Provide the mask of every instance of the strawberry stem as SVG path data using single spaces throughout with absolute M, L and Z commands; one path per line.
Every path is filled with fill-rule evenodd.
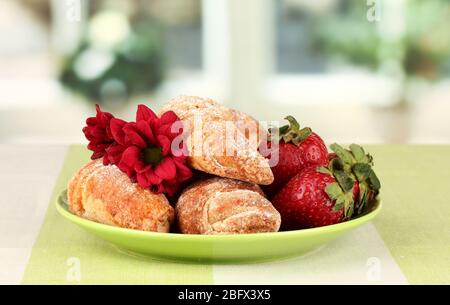
M 300 128 L 300 124 L 298 122 L 294 117 L 289 115 L 285 118 L 290 124 L 282 126 L 278 130 L 278 141 L 282 139 L 286 143 L 292 143 L 298 146 L 299 144 L 310 136 L 312 132 L 311 128 L 307 127 L 303 128 Z M 273 135 L 271 129 L 271 137 Z

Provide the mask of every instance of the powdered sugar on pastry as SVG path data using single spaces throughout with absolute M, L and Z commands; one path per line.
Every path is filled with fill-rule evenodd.
M 181 96 L 172 100 L 161 109 L 160 114 L 170 110 L 175 112 L 183 122 L 189 131 L 187 142 L 189 153 L 189 163 L 193 168 L 219 176 L 236 179 L 258 184 L 269 184 L 273 182 L 273 175 L 267 160 L 257 152 L 258 142 L 262 139 L 262 128 L 256 120 L 239 111 L 230 109 L 210 99 L 191 96 Z
M 181 232 L 191 234 L 233 234 L 267 232 L 278 232 L 281 222 L 280 214 L 264 196 L 262 191 L 257 185 L 230 179 L 215 177 L 195 183 L 186 189 L 179 198 L 176 208 L 177 218 Z
M 102 223 L 127 228 L 148 231 L 169 232 L 170 226 L 174 218 L 174 211 L 167 199 L 163 194 L 155 194 L 130 181 L 129 177 L 113 165 L 104 166 L 101 160 L 96 160 L 89 163 L 78 172 L 68 184 L 68 197 L 69 209 L 74 213 L 82 217 Z

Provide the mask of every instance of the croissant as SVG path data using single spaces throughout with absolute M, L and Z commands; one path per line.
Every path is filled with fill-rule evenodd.
M 183 122 L 189 131 L 187 142 L 189 153 L 188 161 L 193 168 L 222 177 L 236 179 L 252 183 L 267 185 L 272 183 L 274 178 L 267 159 L 258 153 L 257 148 L 260 141 L 264 140 L 266 135 L 264 129 L 256 120 L 244 113 L 237 110 L 230 109 L 210 99 L 191 96 L 181 96 L 172 100 L 161 109 L 160 114 L 169 111 L 174 111 Z
M 259 186 L 241 181 L 217 177 L 215 177 L 197 182 L 185 189 L 179 198 L 176 205 L 176 212 L 179 229 L 182 233 L 193 234 L 235 234 L 246 233 L 275 232 L 279 230 L 281 222 L 281 218 L 279 213 L 265 197 Z
M 101 160 L 96 160 L 90 162 L 77 172 L 68 184 L 68 202 L 69 210 L 75 214 L 81 217 L 105 224 L 126 228 L 148 231 L 165 232 L 169 232 L 170 226 L 174 219 L 174 210 L 170 205 L 166 197 L 162 194 L 154 194 L 150 190 L 142 188 L 138 184 L 132 183 L 127 175 L 119 170 L 115 165 L 104 166 Z

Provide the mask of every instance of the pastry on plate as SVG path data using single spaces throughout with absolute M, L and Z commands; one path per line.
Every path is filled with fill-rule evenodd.
M 164 232 L 169 232 L 170 226 L 174 219 L 174 210 L 170 205 L 164 194 L 156 194 L 133 183 L 127 175 L 119 170 L 115 165 L 103 165 L 101 160 L 98 159 L 87 164 L 75 174 L 68 184 L 68 206 L 70 211 L 81 217 L 101 223 L 120 227 L 147 231 Z
M 210 99 L 192 96 L 180 96 L 170 101 L 161 109 L 160 114 L 169 111 L 175 112 L 185 125 L 188 131 L 187 145 L 189 153 L 189 164 L 194 168 L 217 176 L 235 179 L 258 184 L 266 185 L 272 183 L 274 178 L 267 159 L 260 155 L 257 149 L 259 142 L 265 139 L 266 134 L 263 127 L 254 119 L 248 115 L 237 110 L 230 109 Z
M 217 177 L 207 179 L 197 182 L 185 189 L 179 198 L 176 207 L 176 212 L 179 229 L 182 233 L 189 234 L 235 234 L 269 232 L 275 232 L 279 230 L 281 222 L 281 218 L 279 213 L 265 197 L 259 186 L 241 181 Z

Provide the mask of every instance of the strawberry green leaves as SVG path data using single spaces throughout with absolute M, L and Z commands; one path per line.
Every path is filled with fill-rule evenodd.
M 379 190 L 381 186 L 380 182 L 378 178 L 372 168 L 369 164 L 361 163 L 357 163 L 352 167 L 353 171 L 359 182 L 369 182 L 370 186 L 375 190 Z
M 345 171 L 335 171 L 334 174 L 335 179 L 336 179 L 344 192 L 348 192 L 352 190 L 353 189 L 354 181 Z
M 299 144 L 310 136 L 312 132 L 311 128 L 307 127 L 303 128 L 300 128 L 300 124 L 297 121 L 293 116 L 288 116 L 285 118 L 289 123 L 289 125 L 286 125 L 279 128 L 279 135 L 284 142 L 287 143 L 291 142 L 296 145 L 300 145 Z
M 338 144 L 334 143 L 335 144 L 330 145 L 331 150 L 336 153 L 336 154 L 343 163 L 347 164 L 351 164 L 355 163 L 355 159 L 351 152 L 350 152 L 346 150 Z
M 321 166 L 317 168 L 317 172 L 325 174 L 332 176 L 333 175 L 331 170 L 324 166 Z
M 378 191 L 381 187 L 381 183 L 380 181 L 373 170 L 372 169 L 369 176 L 369 180 L 373 189 Z
M 381 186 L 380 182 L 378 178 L 372 168 L 373 163 L 373 159 L 370 154 L 366 154 L 364 150 L 361 146 L 354 144 L 350 144 L 350 150 L 347 150 L 337 144 L 333 144 L 329 147 L 335 152 L 339 159 L 338 160 L 344 164 L 342 166 L 344 169 L 349 168 L 351 172 L 359 182 L 368 182 L 374 190 L 379 190 Z M 333 166 L 336 166 L 336 159 L 331 161 L 335 163 Z
M 377 195 L 381 186 L 380 182 L 372 168 L 373 163 L 373 159 L 371 155 L 367 154 L 361 146 L 355 144 L 351 144 L 348 150 L 335 143 L 329 146 L 337 157 L 332 159 L 327 167 L 319 167 L 317 171 L 334 177 L 336 182 L 328 185 L 325 190 L 328 196 L 335 201 L 334 211 L 338 211 L 344 208 L 344 214 L 346 219 L 350 218 L 356 212 L 357 215 L 362 214 L 368 205 Z M 353 189 L 356 183 L 359 188 L 359 194 L 354 194 Z
M 274 141 L 278 142 L 282 140 L 286 143 L 292 143 L 298 146 L 301 142 L 308 138 L 312 133 L 312 129 L 308 127 L 300 128 L 300 125 L 296 119 L 292 116 L 288 116 L 284 118 L 290 123 L 278 128 L 275 127 L 269 128 L 269 132 L 268 141 Z
M 349 147 L 356 162 L 361 163 L 367 163 L 371 162 L 371 157 L 365 153 L 364 149 L 360 146 L 355 144 L 351 144 Z
M 370 165 L 365 163 L 356 163 L 352 168 L 355 175 L 359 182 L 360 181 L 364 181 L 368 179 L 370 175 L 371 169 Z
M 335 204 L 333 208 L 333 213 L 344 209 L 344 218 L 347 219 L 351 217 L 353 213 L 353 208 L 354 204 L 353 193 L 351 192 L 344 192 L 339 184 L 340 183 L 335 182 L 328 185 L 324 190 L 331 199 L 335 200 Z

